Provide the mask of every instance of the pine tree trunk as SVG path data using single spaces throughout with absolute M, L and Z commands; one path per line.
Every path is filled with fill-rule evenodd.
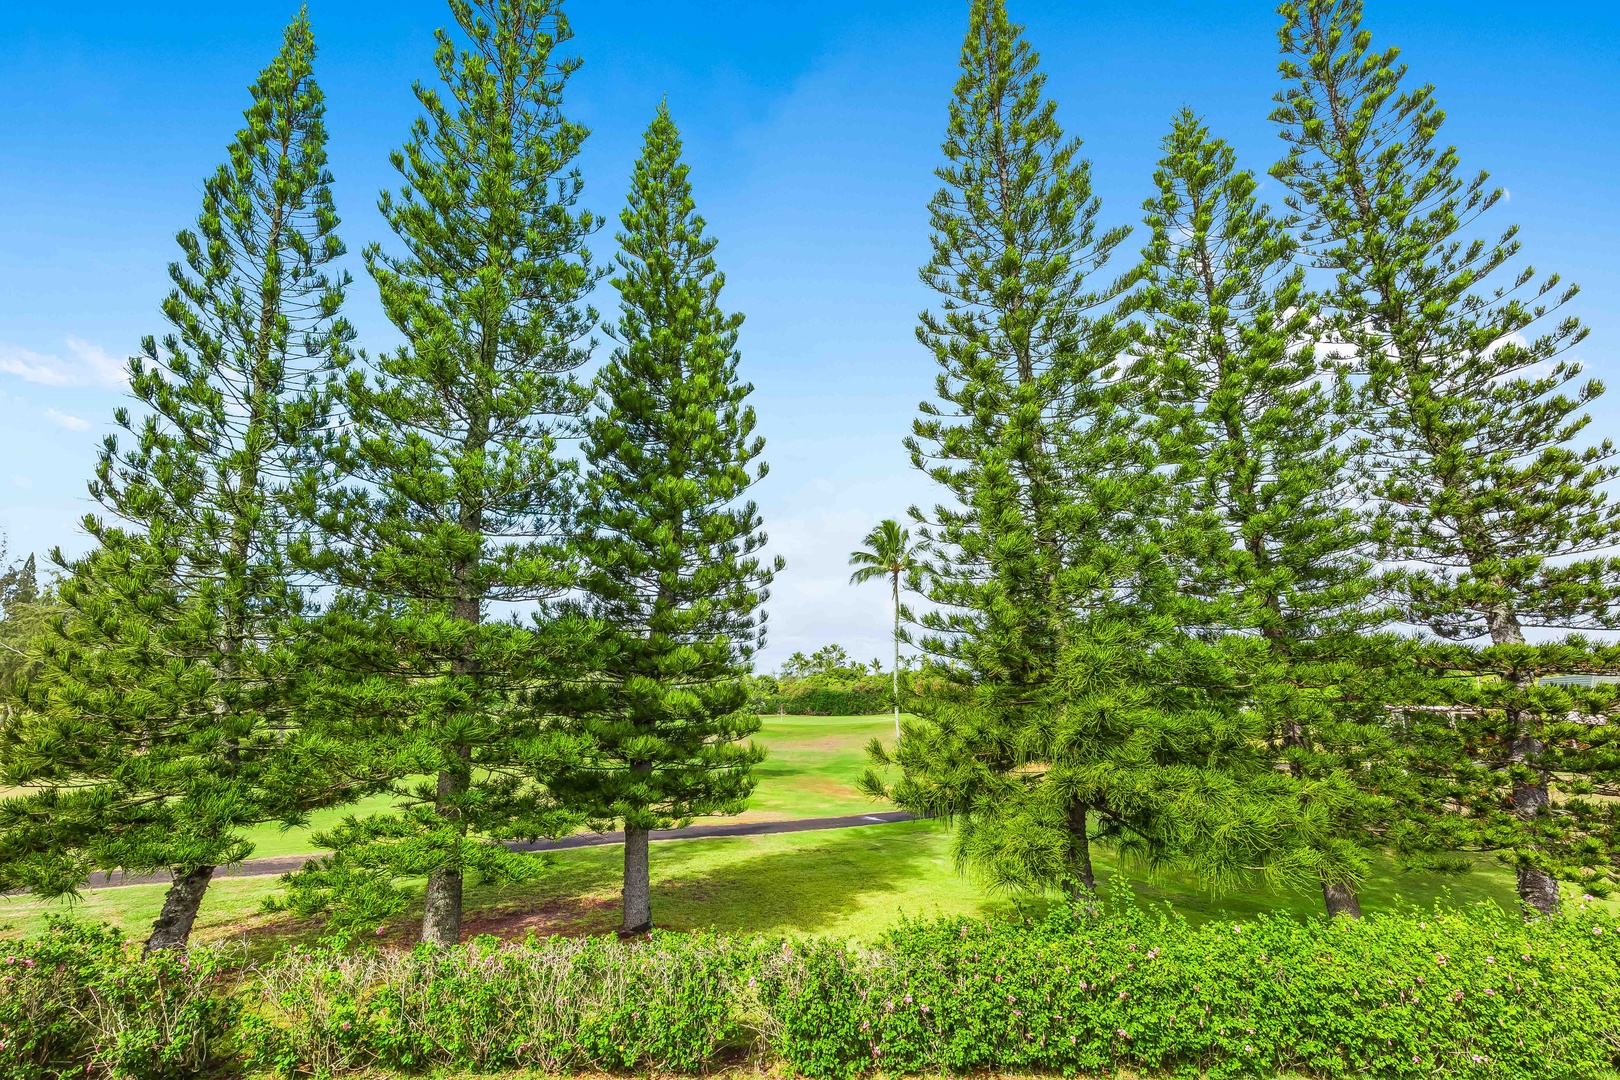
M 1362 918 L 1361 906 L 1353 888 L 1348 882 L 1333 882 L 1323 881 L 1322 889 L 1328 917 L 1343 916 L 1356 919 Z
M 1557 913 L 1561 904 L 1557 879 L 1541 870 L 1530 866 L 1519 866 L 1517 870 L 1517 889 L 1520 900 L 1530 909 L 1542 915 L 1551 915 Z M 1511 794 L 1516 816 L 1525 821 L 1532 821 L 1550 804 L 1550 792 L 1546 782 L 1516 783 Z M 1539 758 L 1544 748 L 1540 740 L 1522 734 L 1513 740 L 1510 750 L 1510 761 L 1521 764 L 1532 762 Z
M 624 871 L 622 895 L 623 922 L 620 930 L 621 936 L 644 933 L 651 929 L 649 845 L 649 830 L 627 824 L 624 830 Z
M 457 857 L 450 866 L 439 867 L 430 873 L 426 889 L 421 941 L 440 947 L 450 947 L 459 944 L 463 912 L 463 894 L 464 876 L 461 870 L 458 850 Z M 461 793 L 462 785 L 459 775 L 443 769 L 439 774 L 437 810 L 442 817 L 454 820 L 461 816 L 450 800 Z
M 1530 782 L 1515 782 L 1511 794 L 1514 812 L 1523 821 L 1532 821 L 1550 805 L 1550 790 L 1539 763 L 1546 746 L 1521 724 L 1508 750 L 1511 763 L 1532 768 L 1539 778 Z M 1554 915 L 1561 905 L 1557 879 L 1535 867 L 1521 866 L 1517 870 L 1517 889 L 1520 900 L 1531 910 L 1543 915 Z M 1494 609 L 1487 613 L 1487 624 L 1493 644 L 1523 644 L 1524 636 L 1517 618 L 1511 611 Z
M 1088 823 L 1088 813 L 1089 807 L 1084 804 L 1076 803 L 1070 806 L 1068 814 L 1071 848 L 1080 883 L 1087 893 L 1096 893 L 1096 883 L 1089 848 Z
M 463 874 L 459 869 L 439 868 L 430 874 L 425 893 L 425 905 L 421 938 L 424 943 L 446 948 L 459 944 L 463 910 Z
M 171 948 L 185 948 L 215 867 L 210 865 L 176 872 L 152 931 L 144 947 L 145 952 Z
M 1517 888 L 1520 899 L 1530 909 L 1544 916 L 1557 915 L 1561 902 L 1557 879 L 1552 876 L 1532 867 L 1519 867 L 1517 871 Z

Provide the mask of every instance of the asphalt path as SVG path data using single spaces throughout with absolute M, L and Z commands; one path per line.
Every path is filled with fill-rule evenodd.
M 695 825 L 680 829 L 654 830 L 649 838 L 656 842 L 721 837 L 754 836 L 844 829 L 915 820 L 915 814 L 892 811 L 835 817 Z M 306 854 L 250 859 L 237 864 L 219 867 L 215 872 L 214 878 L 275 876 L 297 870 L 310 860 L 326 853 L 316 852 Z M 536 852 L 621 844 L 624 838 L 621 830 L 607 833 L 583 833 L 555 840 L 508 843 L 513 851 Z M 172 879 L 167 872 L 147 875 L 95 874 L 84 885 L 88 890 L 133 885 L 166 883 Z

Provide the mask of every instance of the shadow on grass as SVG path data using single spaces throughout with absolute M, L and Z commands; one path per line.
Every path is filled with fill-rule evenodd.
M 652 851 L 652 899 L 655 926 L 682 931 L 705 929 L 726 932 L 819 932 L 843 922 L 864 898 L 886 895 L 904 896 L 913 884 L 923 884 L 939 869 L 940 846 L 930 827 L 886 825 L 794 837 L 750 837 L 654 844 Z M 528 933 L 573 935 L 608 932 L 618 926 L 622 849 L 616 847 L 568 853 L 554 872 L 529 886 L 469 893 L 468 934 L 489 933 L 508 938 Z

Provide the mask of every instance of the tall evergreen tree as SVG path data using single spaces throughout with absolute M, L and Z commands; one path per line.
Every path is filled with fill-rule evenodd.
M 1610 441 L 1577 447 L 1602 384 L 1581 379 L 1581 366 L 1563 355 L 1587 333 L 1576 318 L 1554 315 L 1577 291 L 1528 267 L 1510 269 L 1521 247 L 1515 226 L 1492 238 L 1474 236 L 1475 227 L 1502 198 L 1485 173 L 1460 177 L 1458 151 L 1437 141 L 1444 118 L 1431 85 L 1407 86 L 1397 50 L 1374 51 L 1360 0 L 1301 0 L 1280 6 L 1283 80 L 1274 115 L 1290 151 L 1273 172 L 1291 188 L 1310 250 L 1334 274 L 1332 331 L 1363 371 L 1373 453 L 1372 493 L 1382 502 L 1391 531 L 1386 554 L 1397 566 L 1393 581 L 1408 618 L 1446 638 L 1516 645 L 1529 627 L 1572 630 L 1615 626 L 1620 582 L 1620 508 L 1609 503 L 1604 490 L 1617 473 Z M 1531 827 L 1514 847 L 1521 898 L 1542 912 L 1558 906 L 1555 868 L 1533 839 L 1534 827 L 1551 813 L 1545 715 L 1524 701 L 1512 706 L 1516 731 L 1488 743 L 1518 815 Z
M 291 749 L 296 673 L 286 661 L 288 627 L 304 607 L 284 557 L 288 525 L 281 498 L 303 442 L 326 421 L 328 371 L 345 355 L 351 332 L 338 313 L 348 279 L 327 269 L 342 254 L 326 162 L 323 96 L 313 77 L 314 39 L 302 13 L 287 29 L 281 51 L 251 87 L 252 103 L 225 163 L 206 183 L 197 227 L 177 235 L 184 259 L 169 269 L 175 287 L 162 309 L 173 330 L 161 340 L 147 339 L 131 366 L 131 391 L 148 412 L 138 420 L 122 407 L 115 416 L 130 442 L 107 438 L 90 491 L 106 513 L 85 519 L 95 547 L 78 561 L 53 555 L 64 571 L 59 600 L 66 610 L 4 738 L 4 782 L 36 786 L 37 794 L 0 803 L 6 884 L 24 884 L 48 896 L 73 892 L 89 870 L 172 871 L 174 877 L 147 948 L 184 945 L 215 867 L 249 855 L 248 828 L 269 820 L 296 820 L 306 807 L 338 794 L 305 772 Z
M 1319 314 L 1289 229 L 1258 201 L 1254 174 L 1238 169 L 1234 151 L 1186 108 L 1174 120 L 1155 179 L 1159 194 L 1145 205 L 1151 240 L 1144 252 L 1143 287 L 1135 304 L 1145 323 L 1144 366 L 1166 460 L 1174 465 L 1170 518 L 1178 523 L 1186 577 L 1178 621 L 1203 633 L 1218 634 L 1250 681 L 1272 752 L 1306 783 L 1304 797 L 1331 809 L 1315 842 L 1332 849 L 1323 865 L 1353 868 L 1345 877 L 1320 881 L 1329 914 L 1360 914 L 1353 883 L 1366 869 L 1366 850 L 1429 834 L 1397 814 L 1402 773 L 1387 733 L 1379 672 L 1390 660 L 1388 644 L 1367 639 L 1392 618 L 1376 601 L 1367 523 L 1355 510 L 1347 385 L 1311 346 Z
M 603 631 L 590 675 L 569 685 L 550 707 L 568 719 L 580 747 L 551 781 L 555 794 L 602 825 L 620 822 L 625 830 L 622 932 L 636 933 L 651 927 L 648 833 L 702 815 L 739 813 L 754 785 L 752 769 L 764 751 L 745 739 L 761 725 L 748 700 L 749 659 L 763 636 L 763 603 L 780 560 L 768 565 L 756 554 L 766 541 L 754 502 L 740 501 L 767 470 L 748 397 L 753 387 L 738 380 L 737 335 L 744 318 L 719 307 L 724 278 L 712 257 L 717 244 L 696 211 L 679 133 L 664 105 L 647 130 L 621 223 L 615 285 L 621 297 L 621 316 L 608 332 L 619 345 L 596 379 L 600 412 L 585 423 L 587 473 L 579 519 L 585 607 Z
M 405 180 L 399 196 L 384 192 L 379 207 L 406 249 L 397 257 L 371 246 L 365 256 L 387 314 L 407 344 L 349 372 L 340 389 L 347 425 L 323 451 L 330 467 L 301 488 L 302 509 L 315 526 L 297 556 L 346 597 L 325 626 L 333 665 L 348 671 L 322 695 L 323 729 L 354 746 L 373 778 L 383 778 L 400 798 L 398 812 L 348 821 L 324 838 L 337 854 L 296 880 L 301 907 L 337 901 L 350 916 L 378 917 L 402 905 L 396 879 L 427 876 L 422 940 L 444 946 L 459 941 L 465 872 L 498 881 L 532 873 L 539 863 L 488 841 L 541 835 L 562 827 L 540 781 L 546 756 L 543 722 L 519 704 L 520 692 L 547 673 L 555 624 L 501 617 L 500 607 L 552 598 L 575 581 L 566 536 L 573 473 L 557 444 L 573 432 L 587 396 L 571 375 L 585 360 L 594 314 L 582 303 L 598 278 L 584 244 L 599 220 L 577 206 L 583 184 L 574 162 L 588 131 L 561 113 L 564 88 L 580 62 L 558 52 L 572 35 L 558 0 L 450 0 L 466 49 L 439 30 L 434 61 L 443 87 L 416 87 L 423 114 L 392 161 Z
M 918 337 L 939 362 L 938 405 L 926 403 L 908 445 L 914 463 L 945 489 L 953 502 L 916 517 L 933 554 L 924 571 L 925 594 L 937 607 L 923 616 L 920 646 L 932 661 L 916 711 L 896 754 L 871 746 L 875 765 L 899 764 L 904 774 L 894 785 L 869 771 L 865 789 L 914 810 L 957 818 L 959 859 L 1000 886 L 1090 889 L 1095 885 L 1088 844 L 1093 830 L 1150 861 L 1196 858 L 1212 878 L 1225 879 L 1269 859 L 1289 815 L 1286 805 L 1259 793 L 1286 789 L 1290 781 L 1263 760 L 1249 719 L 1211 652 L 1177 639 L 1163 606 L 1176 588 L 1159 550 L 1164 488 L 1149 434 L 1138 421 L 1134 384 L 1118 370 L 1130 342 L 1110 312 L 1129 280 L 1097 290 L 1087 284 L 1128 230 L 1099 230 L 1088 165 L 1058 126 L 1035 56 L 999 0 L 975 0 L 950 116 L 941 189 L 930 204 L 934 254 L 921 276 L 942 297 L 942 312 L 924 314 Z

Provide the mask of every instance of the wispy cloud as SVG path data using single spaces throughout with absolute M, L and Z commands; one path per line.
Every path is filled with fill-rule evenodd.
M 102 348 L 81 338 L 69 337 L 64 341 L 69 357 L 38 353 L 19 347 L 0 343 L 0 373 L 9 374 L 38 385 L 57 387 L 86 387 L 120 388 L 127 384 L 126 364 Z
M 13 486 L 23 490 L 32 490 L 33 486 L 32 480 L 25 476 L 18 474 L 11 474 L 10 479 Z
M 90 422 L 79 417 L 64 413 L 54 408 L 47 408 L 44 412 L 45 417 L 64 428 L 75 431 L 85 431 L 90 429 Z

